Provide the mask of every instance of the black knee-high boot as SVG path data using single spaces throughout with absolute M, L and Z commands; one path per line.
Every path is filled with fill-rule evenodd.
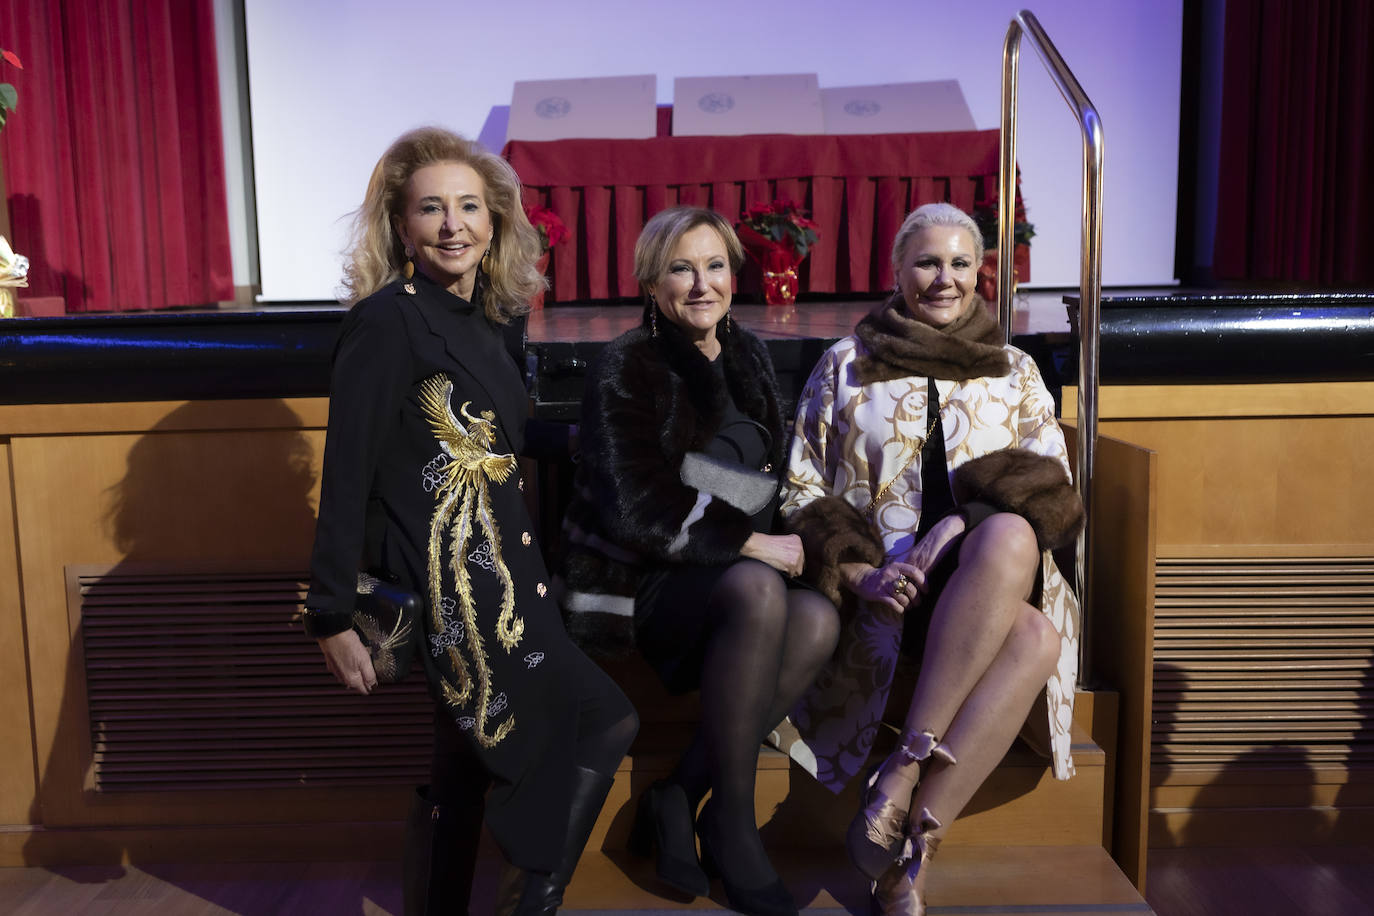
M 419 786 L 406 821 L 403 867 L 404 916 L 463 916 L 467 914 L 483 820 L 484 808 L 482 796 L 477 794 L 472 805 L 440 805 L 428 799 L 428 786 Z
M 563 895 L 594 826 L 614 778 L 589 768 L 575 767 L 568 826 L 563 853 L 557 870 L 552 874 L 525 871 L 523 888 L 513 912 L 518 916 L 532 916 L 556 913 L 563 900 Z

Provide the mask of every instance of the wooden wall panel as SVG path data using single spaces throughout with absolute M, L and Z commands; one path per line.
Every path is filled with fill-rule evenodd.
M 1374 578 L 1374 488 L 1366 454 L 1374 437 L 1374 382 L 1262 385 L 1108 386 L 1100 390 L 1100 431 L 1152 448 L 1158 453 L 1157 566 L 1153 677 L 1155 745 L 1152 757 L 1149 845 L 1191 845 L 1342 842 L 1369 822 L 1374 682 Z M 1065 413 L 1076 410 L 1076 391 L 1064 390 Z
M 1364 470 L 1369 443 L 1374 442 L 1374 382 L 1265 385 L 1106 386 L 1099 391 L 1099 432 L 1147 447 L 1158 453 L 1159 516 L 1158 542 L 1162 551 L 1173 545 L 1363 545 L 1374 541 L 1374 478 Z M 1077 389 L 1066 387 L 1062 396 L 1066 418 L 1076 414 Z
M 1147 845 L 1146 819 L 1149 770 L 1157 481 L 1155 453 L 1099 433 L 1092 497 L 1091 587 L 1090 618 L 1085 624 L 1085 686 L 1092 689 L 1102 683 L 1116 690 L 1120 697 L 1116 746 L 1109 749 L 1109 778 L 1113 778 L 1110 850 L 1125 874 L 1143 891 Z M 1077 430 L 1066 422 L 1065 432 L 1071 456 L 1075 453 Z
M 293 430 L 302 419 L 280 400 L 235 406 L 238 429 L 229 432 L 197 431 L 222 419 L 214 405 L 172 404 L 149 433 L 17 437 L 12 440 L 17 524 L 23 563 L 23 598 L 29 617 L 28 640 L 33 667 L 32 690 L 43 823 L 47 826 L 149 823 L 271 822 L 293 817 L 328 820 L 395 817 L 404 806 L 405 791 L 399 788 L 363 790 L 306 790 L 198 795 L 192 804 L 164 793 L 95 798 L 90 790 L 82 749 L 90 744 L 78 628 L 68 615 L 64 568 L 70 564 L 102 564 L 126 571 L 150 566 L 196 570 L 301 570 L 308 564 L 323 435 L 319 429 Z M 122 405 L 106 405 L 105 411 L 116 419 Z
M 1374 439 L 1374 417 L 1289 417 L 1216 420 L 1141 420 L 1100 422 L 1100 432 L 1154 449 L 1159 455 L 1159 544 L 1211 544 L 1368 543 L 1374 539 L 1374 480 L 1356 459 Z
M 27 699 L 29 686 L 28 667 L 24 638 L 23 604 L 21 600 L 15 536 L 14 509 L 10 447 L 0 439 L 0 696 L 7 698 L 0 706 L 0 824 L 22 824 L 30 821 L 36 796 L 33 724 Z
M 22 404 L 0 404 L 0 436 L 74 435 L 84 433 L 144 432 L 149 430 L 172 431 L 290 428 L 323 429 L 327 421 L 328 398 L 286 398 L 184 401 L 146 401 L 119 403 Z

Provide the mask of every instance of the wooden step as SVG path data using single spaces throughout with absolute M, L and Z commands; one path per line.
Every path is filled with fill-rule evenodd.
M 1114 741 L 1117 697 L 1110 691 L 1078 691 L 1071 739 L 1076 775 L 1068 781 L 1054 780 L 1047 761 L 1017 741 L 949 830 L 944 845 L 1101 845 L 1105 840 L 1104 811 L 1111 782 L 1106 752 L 1091 737 L 1094 730 L 1108 742 Z M 594 847 L 623 851 L 633 822 L 633 802 L 653 781 L 668 776 L 700 719 L 699 694 L 668 695 L 647 663 L 637 656 L 600 662 L 635 702 L 641 717 L 640 733 L 622 765 L 590 842 Z M 766 842 L 824 849 L 841 848 L 847 826 L 858 806 L 860 778 L 854 779 L 839 796 L 832 794 L 782 754 L 764 747 L 759 754 L 755 804 L 756 815 Z M 911 692 L 908 683 L 898 689 Z
M 1019 744 L 1014 746 L 949 831 L 944 845 L 1095 845 L 1103 842 L 1104 753 L 1076 724 L 1073 749 L 1077 772 L 1069 781 L 1054 780 L 1046 760 Z M 760 751 L 756 788 L 756 815 L 766 843 L 836 850 L 842 846 L 846 828 L 858 806 L 860 779 L 853 780 L 840 795 L 834 795 L 778 751 L 766 747 Z M 670 772 L 677 756 L 643 749 L 655 739 L 651 733 L 639 742 L 640 749 L 623 763 L 591 839 L 591 846 L 613 850 L 624 850 L 633 821 L 635 800 L 644 789 Z
M 1045 916 L 1100 914 L 1152 914 L 1152 910 L 1100 846 L 965 846 L 949 849 L 942 847 L 930 873 L 928 916 L 973 912 L 983 916 L 1030 913 Z M 715 880 L 711 897 L 685 901 L 655 879 L 651 863 L 623 852 L 585 854 L 566 895 L 563 911 L 652 914 L 727 907 L 721 882 Z M 809 914 L 867 913 L 868 882 L 840 853 L 794 849 L 773 854 L 773 862 L 800 906 Z M 473 912 L 482 912 L 480 898 L 474 900 Z M 489 892 L 484 885 L 476 890 L 479 895 Z

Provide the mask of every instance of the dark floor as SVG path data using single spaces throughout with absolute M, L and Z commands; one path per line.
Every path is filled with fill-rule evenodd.
M 191 865 L 109 868 L 87 867 L 59 869 L 22 868 L 0 869 L 0 912 L 12 916 L 204 916 L 227 914 L 258 916 L 359 913 L 363 916 L 386 916 L 399 912 L 398 874 L 394 865 L 322 864 Z M 1158 916 L 1257 916 L 1297 914 L 1301 916 L 1357 916 L 1374 913 L 1374 847 L 1270 847 L 1253 849 L 1151 849 L 1146 898 Z M 930 915 L 988 913 L 988 907 L 931 906 Z M 845 912 L 832 906 L 806 910 L 808 916 L 828 916 Z M 1041 912 L 1037 907 L 996 907 L 999 913 Z M 697 901 L 704 909 L 715 906 L 709 901 Z

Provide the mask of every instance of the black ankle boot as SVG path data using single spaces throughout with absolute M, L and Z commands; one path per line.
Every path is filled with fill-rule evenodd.
M 563 900 L 564 892 L 585 846 L 613 782 L 613 778 L 590 769 L 575 767 L 568 825 L 563 854 L 557 870 L 550 874 L 526 871 L 523 889 L 514 912 L 517 916 L 532 916 L 556 913 Z
M 403 862 L 403 895 L 405 916 L 450 916 L 467 913 L 484 813 L 481 795 L 477 796 L 474 804 L 457 806 L 439 805 L 428 798 L 428 786 L 419 786 L 416 791 L 406 823 Z

